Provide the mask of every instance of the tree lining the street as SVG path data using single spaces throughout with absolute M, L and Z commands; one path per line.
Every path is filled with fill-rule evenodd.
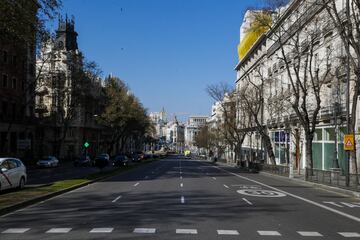
M 283 23 L 281 18 L 283 13 L 279 9 L 278 1 L 269 1 L 269 8 L 278 11 L 279 17 L 274 19 L 274 22 L 269 27 L 269 32 L 266 36 L 273 42 L 275 47 L 268 58 L 272 60 L 277 68 L 281 68 L 286 79 L 280 82 L 281 85 L 275 86 L 275 97 L 280 98 L 289 103 L 296 117 L 304 131 L 306 150 L 306 164 L 308 168 L 313 169 L 312 141 L 313 141 L 316 127 L 318 123 L 318 118 L 322 103 L 321 99 L 323 86 L 327 83 L 331 82 L 334 77 L 335 73 L 334 69 L 331 63 L 333 56 L 331 55 L 332 49 L 329 49 L 323 57 L 318 51 L 319 43 L 318 39 L 321 28 L 324 24 L 322 16 L 317 15 L 310 19 L 306 19 L 309 10 L 312 6 L 313 1 L 297 1 L 291 13 L 291 20 L 287 15 L 285 21 L 291 21 L 290 24 Z M 263 15 L 256 15 L 257 20 L 266 24 L 266 19 L 262 20 Z M 273 77 L 275 82 L 279 82 L 278 76 Z
M 105 80 L 105 85 L 103 89 L 104 93 L 104 99 L 102 103 L 103 112 L 101 112 L 98 122 L 109 128 L 111 132 L 109 141 L 108 142 L 108 152 L 111 153 L 115 149 L 116 153 L 124 153 L 126 144 L 129 139 L 140 141 L 152 131 L 152 125 L 145 109 L 140 102 L 130 91 L 124 82 L 117 77 L 109 76 Z

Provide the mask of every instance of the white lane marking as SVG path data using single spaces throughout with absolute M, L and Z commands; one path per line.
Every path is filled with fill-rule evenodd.
M 211 177 L 215 180 L 216 180 L 216 177 Z
M 279 232 L 275 231 L 256 231 L 260 234 L 258 235 L 265 236 L 281 236 L 281 234 Z
M 343 206 L 335 203 L 336 202 L 327 201 L 323 201 L 323 203 L 330 204 L 338 207 L 343 208 Z
M 185 199 L 184 196 L 181 196 L 181 203 L 184 204 L 185 203 Z
M 195 234 L 199 233 L 197 231 L 197 229 L 176 229 L 176 234 Z
M 311 237 L 322 237 L 323 235 L 318 232 L 306 231 L 298 231 L 296 232 L 302 236 Z
M 226 188 L 228 188 L 230 187 L 224 184 L 223 186 Z
M 355 202 L 356 205 L 349 203 L 345 202 L 341 202 L 342 204 L 348 207 L 352 208 L 356 207 L 360 207 L 360 205 L 357 205 Z
M 139 183 L 138 181 L 135 185 L 134 183 L 134 187 L 138 186 L 139 184 Z
M 133 232 L 134 233 L 148 234 L 152 234 L 156 232 L 156 229 L 154 228 L 135 228 Z
M 344 237 L 360 237 L 360 234 L 356 232 L 338 232 L 338 234 L 342 235 Z
M 114 203 L 119 200 L 122 196 L 121 195 L 119 196 L 112 201 Z
M 52 228 L 47 231 L 45 232 L 48 233 L 66 233 L 70 232 L 72 228 Z
M 183 187 L 183 183 L 182 184 L 181 182 L 180 187 Z
M 89 232 L 92 233 L 111 233 L 113 230 L 113 228 L 94 228 Z
M 239 235 L 239 232 L 236 230 L 217 230 L 218 235 Z
M 250 201 L 245 198 L 242 198 L 244 201 L 250 205 L 253 205 Z
M 296 195 L 268 185 L 246 177 L 241 176 L 235 173 L 233 173 L 215 166 L 213 167 L 238 177 L 255 183 L 259 185 L 261 185 L 274 190 L 288 195 L 294 198 L 301 200 L 310 204 L 314 205 L 332 212 L 345 217 L 351 219 L 355 221 L 360 222 L 360 218 L 340 211 L 329 207 L 319 203 L 313 201 Z
M 180 176 L 180 179 L 182 179 L 182 176 Z
M 6 230 L 1 233 L 17 233 L 15 234 L 20 233 L 24 233 L 30 230 L 30 228 L 10 228 Z

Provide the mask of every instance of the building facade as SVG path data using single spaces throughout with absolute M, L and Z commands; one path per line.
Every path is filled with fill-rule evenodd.
M 307 148 L 309 148 L 305 125 L 315 126 L 315 130 L 312 145 L 313 168 L 327 170 L 338 167 L 344 172 L 347 167 L 346 156 L 343 145 L 343 137 L 346 131 L 345 122 L 346 79 L 344 71 L 345 47 L 335 27 L 323 6 L 316 1 L 303 1 L 293 0 L 286 6 L 280 9 L 272 16 L 274 20 L 269 30 L 258 38 L 247 53 L 240 61 L 236 67 L 237 74 L 236 87 L 238 95 L 244 94 L 244 88 L 249 92 L 249 83 L 261 87 L 261 108 L 258 117 L 270 137 L 277 164 L 293 164 L 299 171 L 308 166 Z M 245 151 L 251 151 L 257 153 L 255 158 L 260 159 L 265 155 L 263 138 L 256 129 L 250 131 L 244 143 Z M 344 1 L 340 0 L 336 2 L 340 11 L 339 15 L 344 14 Z M 294 107 L 297 98 L 304 106 Z M 350 79 L 350 95 L 353 90 L 353 81 Z M 245 114 L 239 106 L 238 108 L 239 114 Z M 350 110 L 352 104 L 350 99 Z

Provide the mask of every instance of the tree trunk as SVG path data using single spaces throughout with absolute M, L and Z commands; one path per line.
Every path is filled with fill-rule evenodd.
M 306 136 L 306 166 L 309 170 L 309 173 L 312 177 L 313 173 L 313 163 L 312 146 L 312 138 L 310 136 Z

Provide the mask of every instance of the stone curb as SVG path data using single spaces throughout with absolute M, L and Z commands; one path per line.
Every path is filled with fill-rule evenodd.
M 48 194 L 38 197 L 33 198 L 4 208 L 0 209 L 0 216 L 2 216 L 10 213 L 20 209 L 24 208 L 42 201 L 48 200 L 49 199 L 63 194 L 96 182 L 98 182 L 112 177 L 120 173 L 124 172 L 125 171 L 121 171 L 119 172 L 114 172 L 114 173 L 107 176 L 101 177 L 79 184 L 72 186 L 68 188 L 64 189 Z M 150 160 L 152 161 L 146 162 L 149 163 L 154 162 L 154 160 Z

